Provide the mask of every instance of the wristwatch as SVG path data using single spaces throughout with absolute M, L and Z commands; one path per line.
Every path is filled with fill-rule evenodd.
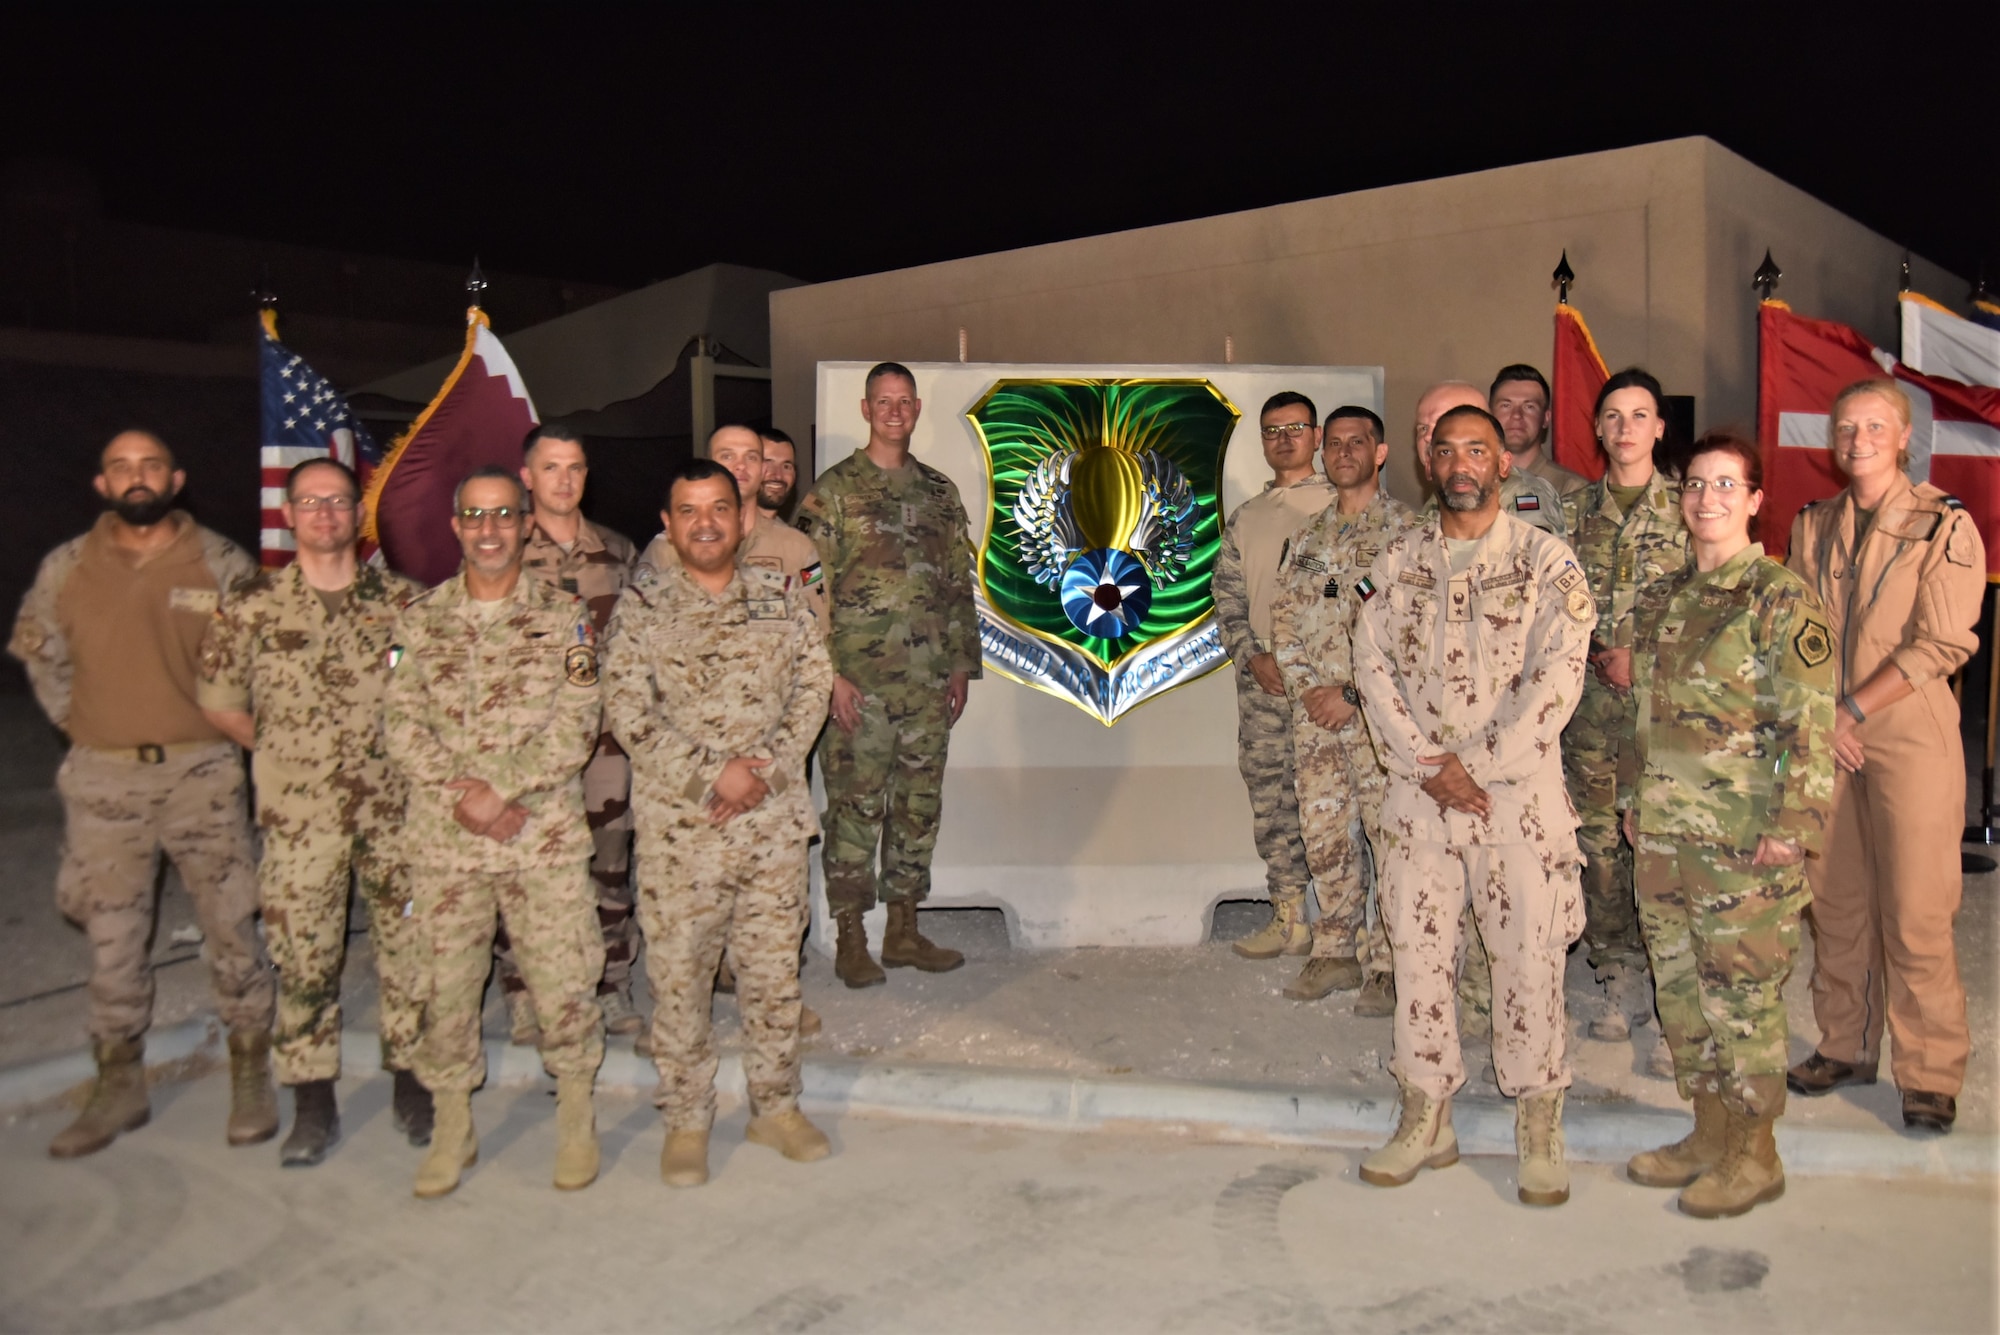
M 1356 687 L 1351 683 L 1342 685 L 1341 692 L 1343 700 L 1351 706 L 1358 708 L 1361 704 L 1361 697 Z

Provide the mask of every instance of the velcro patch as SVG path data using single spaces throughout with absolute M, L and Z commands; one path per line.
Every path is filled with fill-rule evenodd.
M 1525 492 L 1515 496 L 1514 507 L 1517 512 L 1525 511 L 1538 512 L 1542 509 L 1539 496 Z
M 598 660 L 594 646 L 587 644 L 577 644 L 566 650 L 564 661 L 566 679 L 572 686 L 589 687 L 598 683 Z
M 218 611 L 220 594 L 217 590 L 176 587 L 169 592 L 169 606 L 174 610 L 209 615 Z
M 1566 563 L 1564 569 L 1558 573 L 1552 582 L 1557 590 L 1566 595 L 1584 583 L 1584 575 L 1573 563 Z
M 1806 666 L 1815 668 L 1823 664 L 1830 658 L 1832 650 L 1829 633 L 1825 625 L 1815 620 L 1808 620 L 1795 637 L 1794 646 L 1801 660 Z
M 1398 574 L 1397 583 L 1428 591 L 1435 589 L 1435 578 L 1427 571 L 1416 569 L 1406 569 Z
M 1365 577 L 1356 584 L 1356 591 L 1364 603 L 1376 595 L 1377 589 L 1371 578 Z
M 799 576 L 800 587 L 808 588 L 822 580 L 823 572 L 821 563 L 816 562 L 801 570 Z

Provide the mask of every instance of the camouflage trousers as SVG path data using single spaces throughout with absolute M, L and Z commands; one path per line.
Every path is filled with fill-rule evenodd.
M 1569 1086 L 1563 977 L 1567 948 L 1581 930 L 1582 908 L 1573 853 L 1524 845 L 1449 845 L 1389 838 L 1381 862 L 1381 895 L 1392 949 L 1397 993 L 1392 1070 L 1402 1082 L 1437 1100 L 1448 1097 L 1466 1081 L 1454 996 L 1467 940 L 1462 924 L 1468 901 L 1489 953 L 1493 994 L 1492 1052 L 1496 1077 L 1502 1092 L 1513 1098 Z
M 922 902 L 929 895 L 931 866 L 941 819 L 943 778 L 950 732 L 943 682 L 866 688 L 859 726 L 851 736 L 830 722 L 822 734 L 818 752 L 827 799 L 821 857 L 829 906 L 835 913 L 872 908 L 880 900 Z M 878 844 L 880 848 L 879 880 L 875 869 Z
M 134 752 L 72 748 L 58 771 L 57 786 L 65 808 L 65 835 L 55 897 L 60 912 L 83 928 L 91 945 L 88 1030 L 95 1041 L 140 1038 L 150 1026 L 155 991 L 150 948 L 156 925 L 158 860 L 162 850 L 178 869 L 204 935 L 203 950 L 222 1021 L 230 1032 L 268 1032 L 273 1014 L 274 982 L 254 929 L 257 898 L 242 756 L 233 742 L 174 747 L 159 764 L 144 763 Z
M 1373 903 L 1376 882 L 1370 850 L 1379 837 L 1383 790 L 1386 780 L 1359 714 L 1343 728 L 1331 731 L 1313 722 L 1302 707 L 1295 707 L 1293 743 L 1295 788 L 1303 848 L 1321 913 L 1313 925 L 1313 956 L 1327 958 L 1358 958 L 1368 973 L 1390 973 L 1393 968 L 1379 904 Z
M 1238 718 L 1239 769 L 1247 786 L 1252 810 L 1254 844 L 1266 868 L 1268 890 L 1273 902 L 1304 899 L 1310 877 L 1302 831 L 1294 765 L 1292 704 L 1286 696 L 1266 694 L 1245 666 L 1236 667 Z
M 1715 1079 L 1726 1103 L 1754 1117 L 1776 1115 L 1785 1107 L 1788 1025 L 1782 990 L 1800 942 L 1801 915 L 1810 898 L 1802 867 L 1756 868 L 1749 865 L 1752 851 L 1642 834 L 1635 860 L 1641 919 L 1652 966 L 1663 1033 L 1673 1057 L 1678 1088 L 1684 1098 Z
M 664 838 L 642 844 L 639 861 L 639 913 L 647 941 L 646 969 L 655 1000 L 651 1029 L 654 1060 L 661 1079 L 654 1098 L 669 1130 L 706 1129 L 714 1120 L 717 1055 L 712 1042 L 710 1013 L 715 974 L 725 947 L 736 974 L 736 994 L 744 1035 L 743 1063 L 752 1114 L 770 1114 L 795 1109 L 800 1089 L 800 950 L 806 922 L 807 846 L 803 839 L 750 838 L 728 826 L 718 830 L 696 815 L 675 822 Z
M 1593 675 L 1586 675 L 1579 705 L 1561 738 L 1566 785 L 1580 821 L 1577 838 L 1586 860 L 1582 879 L 1585 911 L 1583 939 L 1590 965 L 1601 974 L 1614 969 L 1642 970 L 1647 966 L 1634 885 L 1633 851 L 1623 836 L 1616 800 L 1619 746 L 1636 728 L 1635 698 L 1598 683 Z
M 370 836 L 339 831 L 339 811 L 330 809 L 304 821 L 274 821 L 267 812 L 263 857 L 257 869 L 266 940 L 278 975 L 277 1030 L 274 1046 L 279 1082 L 289 1085 L 337 1078 L 340 1072 L 341 986 L 351 885 L 357 887 L 367 907 L 380 994 L 380 1039 L 383 1065 L 392 1070 L 410 1070 L 418 1038 L 425 982 L 423 940 L 410 910 L 408 877 L 401 865 L 381 855 Z
M 541 1056 L 546 1069 L 556 1075 L 595 1075 L 604 1054 L 603 1018 L 593 992 L 603 969 L 603 950 L 586 863 L 503 872 L 465 872 L 419 868 L 411 876 L 414 915 L 430 951 L 423 1031 L 413 1068 L 423 1085 L 436 1092 L 470 1092 L 486 1078 L 481 1013 L 496 919 L 510 924 L 516 953 L 542 1029 Z
M 602 734 L 582 773 L 586 818 L 594 846 L 590 866 L 605 954 L 604 972 L 596 987 L 599 996 L 627 989 L 639 942 L 630 865 L 633 822 L 630 803 L 631 769 L 626 754 L 608 731 Z M 520 993 L 527 989 L 504 922 L 494 936 L 494 953 L 498 979 L 505 993 Z

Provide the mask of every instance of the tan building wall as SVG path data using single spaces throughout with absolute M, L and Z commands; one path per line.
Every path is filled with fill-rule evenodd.
M 1710 140 L 1692 138 L 1378 189 L 779 291 L 771 295 L 774 421 L 803 440 L 814 425 L 815 366 L 822 360 L 954 360 L 963 327 L 972 360 L 988 362 L 1217 362 L 1230 338 L 1238 363 L 1385 366 L 1393 492 L 1417 494 L 1409 437 L 1414 400 L 1429 383 L 1454 376 L 1483 384 L 1500 365 L 1524 360 L 1548 369 L 1552 340 L 1550 272 L 1565 249 L 1580 279 L 1571 293 L 1613 369 L 1638 362 L 1659 375 L 1670 393 L 1698 396 L 1698 425 L 1752 422 L 1755 394 L 1755 300 L 1748 281 L 1767 245 L 1786 273 L 1781 293 L 1800 313 L 1850 322 L 1888 348 L 1897 340 L 1896 281 L 1901 248 Z M 1915 286 L 1941 301 L 1957 302 L 1967 283 L 1914 258 Z

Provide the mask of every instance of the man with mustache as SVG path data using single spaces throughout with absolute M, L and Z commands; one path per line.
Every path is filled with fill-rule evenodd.
M 149 949 L 156 925 L 155 873 L 162 850 L 178 868 L 204 934 L 204 952 L 228 1040 L 232 1078 L 228 1141 L 239 1146 L 271 1139 L 279 1125 L 269 1062 L 275 986 L 252 924 L 257 902 L 242 755 L 235 743 L 203 715 L 196 694 L 200 647 L 225 591 L 257 570 L 247 553 L 173 506 L 186 481 L 167 446 L 148 431 L 117 434 L 103 449 L 94 485 L 106 508 L 91 531 L 60 546 L 44 560 L 15 623 L 8 651 L 23 663 L 43 711 L 72 741 L 56 781 L 65 807 L 65 842 L 57 882 L 57 907 L 90 938 L 89 1025 L 98 1075 L 82 1113 L 48 1147 L 57 1159 L 90 1155 L 150 1119 L 142 1050 L 155 999 Z

